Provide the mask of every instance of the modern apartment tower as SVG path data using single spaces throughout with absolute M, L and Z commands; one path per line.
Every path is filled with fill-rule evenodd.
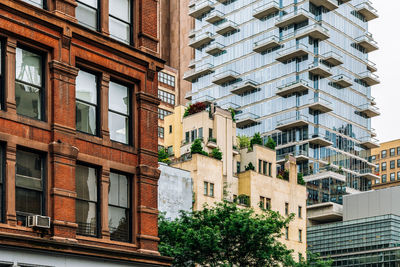
M 379 83 L 379 79 L 374 73 L 378 69 L 368 58 L 369 52 L 379 49 L 368 29 L 368 21 L 378 17 L 377 13 L 368 0 L 205 0 L 190 2 L 189 15 L 195 18 L 195 29 L 189 33 L 189 45 L 195 49 L 195 59 L 190 66 L 191 70 L 185 73 L 184 79 L 192 82 L 192 92 L 186 96 L 193 102 L 213 102 L 224 108 L 233 108 L 236 112 L 237 134 L 250 136 L 259 131 L 265 138 L 272 137 L 277 143 L 277 160 L 284 162 L 286 155 L 293 154 L 297 160 L 298 170 L 303 173 L 308 184 L 308 204 L 331 202 L 342 204 L 342 194 L 371 189 L 371 180 L 378 178 L 373 173 L 369 149 L 378 146 L 371 123 L 371 117 L 380 115 L 371 93 L 371 86 Z

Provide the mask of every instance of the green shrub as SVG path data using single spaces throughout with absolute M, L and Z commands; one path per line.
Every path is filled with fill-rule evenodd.
M 275 150 L 276 144 L 274 140 L 270 137 L 268 137 L 268 140 L 266 144 L 264 145 L 267 147 L 273 150 Z
M 260 133 L 255 133 L 255 134 L 250 141 L 250 147 L 253 148 L 253 145 L 257 144 L 258 145 L 263 145 L 263 143 L 262 139 L 260 135 Z
M 222 158 L 222 153 L 219 148 L 214 148 L 210 154 L 210 156 L 216 159 L 221 160 Z
M 245 169 L 246 171 L 250 170 L 254 171 L 255 169 L 254 165 L 250 162 L 249 163 L 246 167 L 245 165 Z
M 191 146 L 191 154 L 201 154 L 207 156 L 209 156 L 208 153 L 203 150 L 202 143 L 201 139 L 196 139 Z
M 242 135 L 237 137 L 238 141 L 238 142 L 240 149 L 249 148 L 250 144 L 250 140 L 248 136 Z
M 163 148 L 158 151 L 158 162 L 162 162 L 168 164 L 172 163 L 171 162 L 168 157 L 168 154 L 166 150 L 164 149 L 166 148 Z
M 297 183 L 301 185 L 305 185 L 306 184 L 304 180 L 303 175 L 302 173 L 298 173 L 297 178 Z

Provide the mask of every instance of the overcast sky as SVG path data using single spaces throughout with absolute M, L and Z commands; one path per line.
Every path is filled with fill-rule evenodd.
M 400 60 L 400 37 L 399 20 L 400 0 L 372 0 L 373 6 L 378 10 L 379 18 L 369 22 L 369 31 L 373 34 L 374 38 L 378 43 L 380 49 L 370 53 L 370 60 L 377 64 L 378 72 L 375 73 L 380 77 L 381 84 L 372 87 L 372 96 L 376 97 L 377 104 L 381 112 L 381 116 L 372 119 L 372 127 L 376 129 L 378 138 L 381 143 L 395 139 L 400 139 L 400 68 L 399 64 Z

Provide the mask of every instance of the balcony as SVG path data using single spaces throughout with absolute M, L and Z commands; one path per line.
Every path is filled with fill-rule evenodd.
M 366 62 L 367 66 L 367 70 L 371 71 L 372 72 L 376 72 L 377 70 L 377 68 L 375 63 L 367 59 Z
M 284 15 L 280 17 L 275 20 L 275 26 L 278 27 L 285 27 L 295 23 L 299 23 L 305 21 L 306 21 L 311 17 L 313 17 L 313 15 L 309 12 L 304 9 L 299 9 L 295 11 Z
M 336 1 L 336 3 L 332 0 L 310 0 L 310 4 L 311 3 L 318 7 L 321 6 L 325 7 L 326 9 L 330 11 L 334 10 L 338 8 L 338 5 Z
M 374 181 L 377 179 L 381 179 L 380 178 L 379 176 L 374 174 L 372 170 L 373 169 L 365 169 L 360 171 L 360 178 L 365 178 L 369 180 Z
M 214 10 L 210 12 L 205 19 L 207 22 L 212 23 L 212 24 L 222 20 L 224 19 L 225 14 L 217 10 Z
M 366 21 L 369 21 L 378 18 L 379 16 L 376 9 L 372 7 L 371 3 L 370 1 L 366 1 L 356 6 L 355 7 L 356 11 L 365 17 Z
M 250 79 L 248 79 L 241 82 L 241 83 L 235 86 L 231 89 L 231 93 L 235 94 L 240 95 L 246 92 L 251 91 L 258 89 L 258 83 Z
M 336 53 L 331 51 L 324 54 L 322 56 L 323 61 L 324 61 L 332 66 L 337 66 L 343 64 L 343 57 Z
M 216 84 L 221 85 L 228 82 L 231 82 L 237 79 L 239 75 L 240 74 L 232 70 L 228 70 L 215 75 L 214 76 L 212 82 L 212 83 Z
M 315 62 L 310 64 L 309 67 L 308 71 L 313 75 L 317 75 L 321 77 L 321 78 L 325 78 L 330 76 L 332 75 L 331 70 L 328 66 L 325 65 L 318 61 Z
M 319 24 L 312 24 L 299 29 L 294 32 L 294 36 L 297 38 L 301 38 L 307 36 L 312 37 L 310 38 L 321 40 L 325 40 L 329 38 L 330 37 L 328 29 L 325 28 Z
M 375 74 L 372 73 L 368 71 L 359 74 L 360 78 L 361 81 L 365 82 L 368 86 L 372 86 L 380 83 L 379 77 Z
M 213 70 L 213 65 L 209 63 L 203 65 L 187 71 L 184 75 L 183 78 L 184 80 L 192 82 L 194 80 L 200 77 L 201 76 L 211 73 Z
M 206 145 L 208 146 L 206 147 L 212 148 L 210 149 L 217 148 L 217 140 L 214 138 L 209 138 Z
M 303 44 L 298 44 L 298 45 L 285 49 L 278 53 L 277 52 L 278 55 L 276 59 L 277 61 L 284 62 L 291 59 L 304 56 L 308 54 L 309 54 L 307 46 L 306 46 Z
M 278 87 L 277 90 L 276 94 L 282 97 L 285 97 L 294 93 L 301 93 L 306 91 L 311 90 L 311 89 L 308 84 L 305 80 L 297 80 L 299 81 L 294 81 L 283 85 L 283 86 Z
M 196 30 L 195 29 L 191 29 L 188 34 L 188 37 L 191 38 L 195 37 L 196 34 Z
M 373 37 L 371 33 L 366 33 L 366 34 L 359 37 L 355 39 L 356 43 L 360 46 L 364 48 L 367 53 L 377 50 L 378 50 L 377 42 L 373 39 Z
M 369 118 L 375 117 L 380 115 L 380 113 L 379 108 L 374 106 L 370 104 L 364 104 L 359 107 L 360 111 L 361 114 L 364 115 Z
M 186 99 L 190 101 L 192 100 L 193 94 L 191 91 L 187 93 L 186 92 L 185 99 Z
M 216 33 L 220 34 L 221 35 L 225 35 L 227 33 L 238 30 L 239 27 L 238 26 L 235 22 L 231 21 L 225 21 L 217 27 Z
M 189 8 L 189 16 L 191 16 L 194 18 L 198 18 L 202 16 L 204 14 L 208 12 L 213 9 L 214 2 L 209 0 L 204 0 L 200 2 L 195 2 L 195 4 L 190 7 Z
M 310 139 L 308 139 L 309 144 L 321 146 L 319 147 L 325 147 L 333 145 L 333 143 L 326 138 L 318 135 L 312 135 Z
M 226 103 L 221 105 L 221 108 L 227 110 L 231 109 L 235 110 L 235 111 L 239 109 L 240 107 L 239 105 L 232 102 L 228 102 Z
M 317 173 L 309 175 L 304 176 L 305 183 L 306 182 L 319 181 L 324 179 L 331 178 L 342 182 L 346 182 L 346 176 L 337 172 L 338 171 L 334 171 L 333 168 L 321 168 Z
M 286 161 L 286 159 L 289 155 L 293 155 L 296 159 L 296 162 L 308 161 L 309 159 L 308 152 L 303 150 L 299 150 L 301 151 L 296 151 L 280 155 L 277 155 L 277 159 L 276 162 L 278 163 L 282 163 Z
M 305 115 L 297 115 L 297 116 L 286 119 L 285 119 L 278 121 L 276 128 L 278 130 L 282 131 L 294 128 L 307 126 L 309 124 L 308 119 Z
M 250 112 L 245 112 L 247 113 L 242 113 L 235 116 L 236 122 L 236 126 L 239 128 L 243 128 L 243 127 L 257 123 L 257 119 L 260 117 Z
M 190 61 L 188 66 L 190 69 L 194 69 L 196 65 L 198 62 L 197 63 L 195 59 L 193 59 L 191 60 Z
M 253 13 L 253 17 L 260 19 L 267 17 L 269 15 L 279 11 L 280 10 L 279 5 L 280 4 L 276 1 L 266 0 L 268 1 L 264 1 L 254 9 Z
M 311 110 L 318 111 L 321 113 L 325 113 L 329 112 L 333 110 L 332 103 L 320 97 L 315 97 L 309 100 L 309 109 Z
M 341 74 L 343 75 L 339 75 L 332 77 L 333 82 L 343 88 L 345 88 L 349 87 L 353 85 L 352 81 L 348 76 Z
M 370 101 L 371 105 L 375 106 L 376 104 L 377 106 L 376 99 L 373 97 L 371 97 Z
M 307 206 L 307 219 L 310 220 L 311 224 L 318 224 L 342 221 L 343 215 L 343 206 L 339 204 L 332 202 L 324 202 L 326 203 L 321 203 Z
M 215 39 L 214 34 L 213 34 L 209 32 L 205 32 L 197 35 L 189 41 L 189 46 L 196 49 L 202 46 L 203 45 L 208 43 L 214 40 Z
M 267 51 L 269 49 L 276 47 L 280 45 L 279 40 L 280 39 L 276 36 L 274 35 L 263 39 L 254 43 L 253 50 L 254 51 L 260 53 Z
M 194 100 L 193 103 L 196 103 L 201 102 L 207 105 L 212 104 L 215 100 L 215 98 L 214 97 L 207 95 L 203 95 L 205 96 L 202 96 Z
M 379 142 L 376 138 L 371 138 L 373 137 L 365 136 L 367 137 L 360 138 L 360 144 L 366 148 L 369 149 L 378 148 L 380 147 Z
M 216 42 L 215 42 L 211 44 L 205 49 L 205 52 L 211 55 L 215 55 L 224 51 L 225 46 L 223 44 Z

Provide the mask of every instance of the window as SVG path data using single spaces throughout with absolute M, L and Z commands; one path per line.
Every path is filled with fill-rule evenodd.
M 397 173 L 397 180 L 400 180 L 400 171 L 398 172 Z
M 45 0 L 23 0 L 23 1 L 39 7 L 41 8 L 45 8 Z
M 209 138 L 212 138 L 213 136 L 213 129 L 209 128 Z
M 299 233 L 298 231 L 299 237 L 299 242 L 302 242 L 302 230 L 299 229 Z
M 125 242 L 129 242 L 131 240 L 130 227 L 131 223 L 130 210 L 130 184 L 129 180 L 127 176 L 111 172 L 110 175 L 110 184 L 108 202 L 108 219 L 110 234 L 110 239 L 113 240 Z
M 196 138 L 197 140 L 197 130 L 195 129 L 196 130 L 192 130 L 191 133 L 191 139 L 192 143 Z
M 395 173 L 390 173 L 390 181 L 395 181 Z
M 271 199 L 270 198 L 266 198 L 266 209 L 269 210 L 271 209 Z
M 386 171 L 387 167 L 386 169 L 386 162 L 382 162 L 382 163 L 381 167 L 382 171 Z
M 15 194 L 17 221 L 18 225 L 26 226 L 26 220 L 28 215 L 42 215 L 44 212 L 44 197 L 43 190 L 44 186 L 43 175 L 44 173 L 43 158 L 40 154 L 19 150 L 17 150 L 16 157 L 16 167 Z
M 4 44 L 0 39 L 0 109 L 3 109 L 4 99 L 4 92 L 3 85 L 4 87 L 3 78 L 5 57 L 4 54 Z
M 400 168 L 400 159 L 398 159 L 397 162 L 397 167 Z
M 97 187 L 98 181 L 98 174 L 97 169 L 90 167 L 80 165 L 76 165 L 76 190 L 77 194 L 76 201 L 76 222 L 78 225 L 77 234 L 81 235 L 92 236 L 98 236 L 98 191 Z
M 240 167 L 241 169 L 241 164 L 242 163 L 238 162 L 237 161 L 236 168 L 237 173 L 240 173 L 241 172 Z
M 167 116 L 171 114 L 172 112 L 162 109 L 159 108 L 158 111 L 158 117 L 160 120 L 164 120 L 165 116 Z
M 285 236 L 286 240 L 289 240 L 289 227 L 285 227 Z
M 209 195 L 210 197 L 214 197 L 214 184 L 212 183 L 210 183 L 210 190 Z
M 172 156 L 174 154 L 173 150 L 173 146 L 169 146 L 167 149 L 167 152 L 169 156 Z
M 119 40 L 125 43 L 130 44 L 132 39 L 132 11 L 131 0 L 113 0 L 109 5 L 109 26 L 110 36 Z
M 18 114 L 40 120 L 43 120 L 44 111 L 43 102 L 44 87 L 43 66 L 43 57 L 38 54 L 28 51 L 18 47 L 16 50 L 16 65 L 15 88 L 15 96 L 17 112 Z
M 372 157 L 371 155 L 371 160 L 374 161 L 376 160 L 376 156 L 374 154 Z
M 172 131 L 172 125 L 169 125 L 169 132 L 171 135 Z
M 395 148 L 391 148 L 390 150 L 390 154 L 391 158 L 393 156 L 395 156 Z
M 258 160 L 258 172 L 261 173 L 262 173 L 262 160 Z
M 203 128 L 199 128 L 198 131 L 198 136 L 201 140 L 203 137 Z
M 162 72 L 159 72 L 158 75 L 158 81 L 161 83 L 163 83 L 173 87 L 175 87 L 175 77 L 166 73 Z
M 397 155 L 400 155 L 400 147 L 397 147 Z
M 380 170 L 380 164 L 376 164 L 376 172 L 379 172 Z
M 301 218 L 302 218 L 302 207 L 300 206 L 298 206 L 298 217 Z
M 387 152 L 388 151 L 385 150 L 381 151 L 381 158 L 386 158 Z
M 164 138 L 164 128 L 162 127 L 158 127 L 158 137 L 160 138 Z
M 213 183 L 205 182 L 204 183 L 204 195 L 207 196 L 214 197 L 214 185 Z
M 385 183 L 387 180 L 387 176 L 388 175 L 384 174 L 382 176 L 382 183 Z
M 79 23 L 94 30 L 98 30 L 99 26 L 99 14 L 98 7 L 99 1 L 97 0 L 76 0 L 77 4 L 76 11 L 76 17 Z
M 168 104 L 175 105 L 175 95 L 161 90 L 158 90 L 158 96 L 162 102 L 164 102 Z
M 128 87 L 118 84 L 114 82 L 109 82 L 109 123 L 110 139 L 114 141 L 120 142 L 125 144 L 129 144 L 130 136 L 130 131 L 129 131 L 131 123 L 130 112 L 131 105 L 130 104 L 130 96 L 129 92 Z
M 289 203 L 285 203 L 285 215 L 289 215 Z
M 267 175 L 267 162 L 263 161 L 263 174 L 266 175 Z
M 185 142 L 188 143 L 190 142 L 190 132 L 185 132 Z
M 260 196 L 260 200 L 259 205 L 261 209 L 265 209 L 265 197 Z
M 97 90 L 98 90 L 97 77 L 94 75 L 84 71 L 80 70 L 76 79 L 76 128 L 77 130 L 88 134 L 97 135 L 98 130 L 98 120 L 97 122 L 98 112 L 97 105 L 98 101 Z
M 395 167 L 395 160 L 391 160 L 393 161 L 390 161 L 390 169 L 394 169 Z
M 5 161 L 4 152 L 2 147 L 0 143 L 0 222 L 4 221 L 3 220 L 4 211 L 3 204 L 3 198 L 4 186 L 3 188 L 4 182 L 4 171 L 3 166 L 5 166 Z
M 208 182 L 204 182 L 204 195 L 207 196 L 208 194 Z

